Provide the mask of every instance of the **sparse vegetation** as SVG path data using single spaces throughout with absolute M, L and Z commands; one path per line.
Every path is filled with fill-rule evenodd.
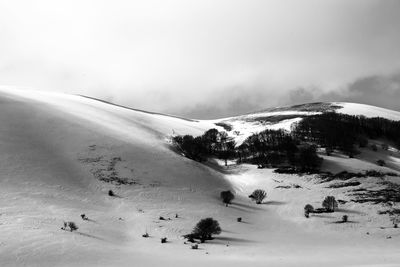
M 63 222 L 63 227 L 60 228 L 63 230 L 69 230 L 71 232 L 78 230 L 78 228 L 77 226 L 74 222 L 70 221 L 68 222 Z
M 229 203 L 230 205 L 231 203 L 231 202 L 234 198 L 234 194 L 229 190 L 225 191 L 222 191 L 220 194 L 220 196 L 223 202 L 227 207 Z
M 255 201 L 256 201 L 256 204 L 261 204 L 264 199 L 266 198 L 267 194 L 264 190 L 260 189 L 256 189 L 250 196 L 249 194 L 249 198 L 250 198 Z
M 142 237 L 147 238 L 149 237 L 149 235 L 146 231 L 146 233 L 142 235 Z
M 393 225 L 393 228 L 398 228 L 398 224 L 400 223 L 400 218 L 399 214 L 395 214 L 391 215 L 390 219 Z

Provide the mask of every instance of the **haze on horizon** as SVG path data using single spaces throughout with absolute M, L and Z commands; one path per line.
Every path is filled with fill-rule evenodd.
M 174 0 L 162 1 L 70 1 L 12 1 L 0 0 L 0 85 L 88 95 L 136 108 L 196 118 L 214 118 L 244 113 L 273 106 L 315 101 L 348 101 L 370 104 L 400 110 L 400 15 L 400 1 L 394 0 L 329 0 L 241 1 L 235 0 L 207 1 Z

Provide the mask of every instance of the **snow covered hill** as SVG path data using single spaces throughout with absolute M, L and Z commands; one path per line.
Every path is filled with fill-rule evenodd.
M 185 158 L 171 150 L 167 138 L 173 134 L 186 134 L 199 135 L 211 128 L 223 129 L 231 126 L 229 133 L 240 141 L 250 134 L 268 127 L 290 129 L 290 124 L 308 115 L 331 109 L 344 113 L 386 117 L 392 119 L 400 118 L 400 113 L 364 105 L 344 103 L 313 104 L 270 110 L 238 117 L 215 120 L 194 120 L 130 109 L 79 96 L 40 92 L 1 89 L 0 97 L 0 266 L 220 266 L 398 266 L 400 262 L 398 247 L 400 243 L 400 231 L 392 227 L 388 214 L 380 215 L 376 212 L 390 207 L 353 202 L 347 187 L 337 188 L 329 187 L 336 182 L 323 183 L 314 175 L 299 176 L 275 173 L 268 169 L 258 169 L 252 165 L 208 166 Z M 324 158 L 324 169 L 336 172 L 343 170 L 356 172 L 373 169 L 397 174 L 400 169 L 399 151 L 391 150 L 379 152 L 364 151 L 360 157 L 349 159 L 337 154 Z M 183 238 L 201 218 L 212 217 L 218 220 L 223 232 L 213 240 L 200 245 L 198 250 L 192 250 Z M 307 202 L 317 207 L 326 195 L 333 195 L 344 201 L 337 213 L 304 218 L 303 208 Z M 364 177 L 361 183 L 364 189 L 378 188 L 384 182 L 398 183 L 399 176 L 384 177 Z M 264 204 L 258 206 L 246 197 L 256 188 L 266 189 L 268 197 Z M 230 189 L 237 193 L 232 205 L 225 207 L 219 198 L 220 191 Z M 62 231 L 63 221 L 74 221 L 79 228 L 76 232 Z M 388 163 L 386 167 L 378 167 L 373 161 L 384 156 Z M 344 214 L 349 215 L 349 224 L 336 223 Z M 161 237 L 168 237 L 168 243 L 160 244 Z M 82 220 L 80 214 L 85 214 L 89 220 Z M 149 239 L 141 236 L 146 232 L 150 234 Z M 116 196 L 109 196 L 109 190 L 114 192 Z M 243 222 L 236 222 L 239 216 Z
M 285 107 L 272 108 L 240 116 L 215 120 L 214 123 L 225 126 L 225 130 L 228 130 L 231 137 L 235 138 L 236 142 L 240 144 L 250 135 L 266 129 L 284 129 L 290 131 L 292 124 L 299 121 L 306 116 L 320 114 L 324 112 L 336 112 L 351 115 L 362 115 L 366 117 L 380 117 L 392 120 L 400 120 L 400 112 L 363 104 L 338 102 L 326 103 L 318 102 Z

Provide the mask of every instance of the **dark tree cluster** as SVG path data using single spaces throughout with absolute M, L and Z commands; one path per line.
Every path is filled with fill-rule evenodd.
M 317 149 L 315 145 L 304 142 L 300 142 L 287 132 L 283 130 L 266 130 L 253 135 L 246 139 L 244 143 L 237 148 L 237 155 L 239 156 L 239 160 L 256 164 L 261 168 L 266 167 L 272 167 L 289 166 L 295 169 L 296 172 L 300 171 L 302 172 L 318 170 L 323 159 L 317 156 Z
M 235 157 L 235 143 L 232 138 L 228 137 L 227 133 L 223 131 L 221 133 L 216 129 L 211 129 L 207 131 L 201 136 L 195 137 L 189 135 L 181 136 L 177 136 L 173 137 L 173 141 L 176 147 L 187 157 L 194 160 L 201 162 L 206 161 L 208 157 L 214 156 L 224 160 L 226 166 L 228 160 Z
M 363 116 L 356 116 L 331 112 L 312 116 L 306 117 L 292 127 L 292 134 L 295 139 L 304 141 L 313 142 L 325 148 L 329 151 L 337 149 L 352 157 L 357 152 L 355 146 L 366 147 L 368 143 L 368 139 L 386 138 L 387 140 L 391 141 L 398 147 L 400 147 L 400 121 L 393 121 L 379 117 L 373 118 L 367 118 Z
M 247 138 L 242 145 L 238 147 L 239 161 L 249 161 L 249 158 L 252 163 L 258 164 L 260 168 L 261 167 L 271 166 L 273 167 L 280 164 L 285 161 L 293 162 L 297 148 L 295 140 L 286 132 L 283 130 L 265 130 L 259 133 L 254 134 Z
M 206 161 L 208 157 L 216 157 L 224 160 L 226 166 L 229 159 L 237 159 L 238 163 L 245 162 L 256 164 L 261 168 L 268 167 L 278 167 L 282 165 L 292 167 L 298 172 L 302 172 L 318 170 L 323 158 L 318 157 L 316 151 L 316 146 L 305 142 L 300 142 L 295 139 L 287 132 L 283 130 L 266 130 L 248 137 L 240 146 L 236 147 L 232 138 L 228 137 L 227 133 L 223 131 L 221 132 L 215 129 L 210 129 L 201 136 L 195 137 L 189 135 L 173 137 L 173 141 L 176 147 L 188 158 L 201 162 Z

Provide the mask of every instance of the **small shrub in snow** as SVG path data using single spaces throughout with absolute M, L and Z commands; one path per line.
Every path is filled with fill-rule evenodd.
M 314 207 L 312 205 L 308 204 L 306 206 L 305 204 L 304 210 L 308 212 L 313 212 L 314 211 Z
M 250 198 L 255 201 L 256 201 L 256 204 L 261 204 L 264 199 L 266 198 L 267 194 L 264 190 L 260 189 L 256 189 L 249 197 Z
M 146 233 L 142 235 L 142 237 L 147 238 L 149 237 L 149 235 L 146 231 Z
M 198 249 L 198 244 L 195 244 L 191 246 L 191 249 Z
M 109 190 L 108 193 L 109 196 L 115 196 L 114 192 L 111 190 Z
M 72 232 L 78 229 L 77 225 L 73 222 L 71 221 L 72 222 L 68 222 L 68 226 L 71 232 Z
M 394 229 L 395 228 L 398 228 L 398 225 L 400 221 L 400 219 L 399 215 L 395 215 L 390 218 L 393 224 Z
M 220 196 L 224 204 L 226 204 L 227 207 L 229 205 L 227 204 L 231 204 L 231 202 L 234 198 L 234 194 L 229 190 L 227 191 L 222 191 L 220 194 Z
M 161 243 L 167 243 L 167 239 L 168 238 L 165 237 L 161 238 Z
M 238 217 L 237 220 L 237 222 L 242 222 L 242 218 L 240 217 Z
M 342 221 L 343 223 L 348 222 L 348 215 L 343 215 L 342 217 Z
M 336 197 L 331 196 L 327 196 L 324 200 L 322 204 L 323 207 L 329 212 L 333 212 L 338 208 L 338 204 L 335 198 Z
M 308 204 L 304 207 L 304 214 L 306 218 L 309 218 L 309 214 L 312 212 L 314 212 L 314 209 L 312 205 Z
M 88 218 L 85 214 L 81 214 L 82 221 L 83 220 L 88 220 Z

